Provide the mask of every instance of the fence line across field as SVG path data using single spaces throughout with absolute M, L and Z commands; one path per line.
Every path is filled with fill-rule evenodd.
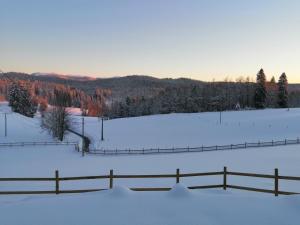
M 148 154 L 152 154 L 175 153 L 181 153 L 194 152 L 215 151 L 228 150 L 241 149 L 252 148 L 263 147 L 267 147 L 287 145 L 291 145 L 300 144 L 300 139 L 298 138 L 296 139 L 287 139 L 280 141 L 275 141 L 261 142 L 259 141 L 255 143 L 247 143 L 247 142 L 239 144 L 220 145 L 206 146 L 197 147 L 165 148 L 160 148 L 138 149 L 114 149 L 116 150 L 108 149 L 94 149 L 90 150 L 87 152 L 88 154 L 111 155 L 129 155 Z
M 107 190 L 113 188 L 115 179 L 155 179 L 174 178 L 176 181 L 176 183 L 180 183 L 180 179 L 186 177 L 196 177 L 217 176 L 221 176 L 220 184 L 192 186 L 187 187 L 190 189 L 199 189 L 222 188 L 224 191 L 228 188 L 235 189 L 258 192 L 269 193 L 276 195 L 274 196 L 283 195 L 287 195 L 300 194 L 299 192 L 292 192 L 279 190 L 279 181 L 282 180 L 296 181 L 300 181 L 300 177 L 292 176 L 285 176 L 279 175 L 279 170 L 274 168 L 274 174 L 268 174 L 248 173 L 229 171 L 224 167 L 223 171 L 212 172 L 196 173 L 180 173 L 180 169 L 176 169 L 176 173 L 172 174 L 158 174 L 128 175 L 120 174 L 122 175 L 114 174 L 114 170 L 110 170 L 109 174 L 105 175 L 93 176 L 65 177 L 60 177 L 57 169 L 54 177 L 41 178 L 0 178 L 0 182 L 29 181 L 39 182 L 48 181 L 55 181 L 55 190 L 33 191 L 0 191 L 0 195 L 19 194 L 52 194 L 75 193 L 80 193 L 98 191 Z M 266 179 L 270 179 L 274 180 L 274 184 L 273 189 L 264 189 L 245 186 L 234 185 L 228 184 L 228 176 L 234 176 L 253 177 Z M 65 181 L 92 180 L 96 180 L 99 179 L 108 179 L 107 188 L 89 189 L 65 190 L 60 189 L 60 182 Z M 134 187 L 130 190 L 137 191 L 167 191 L 171 189 L 170 187 Z
M 77 150 L 78 146 L 78 143 L 76 142 L 7 142 L 1 143 L 0 141 L 0 147 L 11 147 L 28 146 L 45 146 L 49 145 L 50 146 L 67 145 L 74 145 Z

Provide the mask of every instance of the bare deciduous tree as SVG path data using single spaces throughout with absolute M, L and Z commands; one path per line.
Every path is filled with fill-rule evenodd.
M 42 118 L 42 128 L 46 129 L 47 130 L 55 137 L 62 141 L 65 135 L 67 130 L 70 128 L 71 124 L 71 118 L 65 107 L 57 106 L 50 108 L 47 112 L 46 112 Z

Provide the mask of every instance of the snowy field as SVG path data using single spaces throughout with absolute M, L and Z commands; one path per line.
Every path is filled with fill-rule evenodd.
M 286 196 L 275 197 L 269 194 L 232 190 L 197 190 L 189 191 L 179 185 L 169 192 L 131 192 L 125 187 L 173 187 L 176 179 L 114 179 L 115 189 L 103 192 L 79 194 L 27 196 L 0 196 L 1 224 L 16 225 L 81 225 L 85 224 L 92 225 L 104 224 L 109 225 L 147 225 L 151 224 L 178 225 L 186 224 L 193 225 L 221 224 L 226 225 L 255 224 L 296 225 L 300 220 L 300 196 Z M 279 168 L 279 174 L 286 175 L 300 176 L 300 145 L 265 148 L 210 152 L 135 156 L 104 156 L 87 155 L 83 157 L 70 146 L 4 147 L 0 149 L 0 177 L 53 177 L 56 169 L 60 171 L 60 176 L 83 176 L 108 174 L 110 169 L 114 169 L 114 174 L 151 174 L 174 173 L 178 167 L 183 172 L 196 172 L 221 171 L 225 165 L 232 171 L 273 174 L 275 168 Z M 93 137 L 94 144 L 103 147 L 115 148 L 191 146 L 238 143 L 246 141 L 296 139 L 300 133 L 300 109 L 282 110 L 282 109 L 273 110 L 230 112 L 223 112 L 223 124 L 217 124 L 218 113 L 177 114 L 152 116 L 105 121 L 105 142 L 99 142 L 100 132 L 100 124 L 97 118 L 86 118 L 86 130 L 89 136 Z M 40 130 L 38 118 L 27 118 L 14 113 L 8 115 L 8 137 L 4 138 L 2 114 L 0 112 L 0 142 L 19 141 L 53 141 L 50 135 Z M 23 190 L 54 190 L 54 182 L 0 182 L 0 191 Z M 227 183 L 261 188 L 274 189 L 274 181 L 270 179 L 240 177 L 229 177 Z M 108 180 L 96 180 L 94 181 L 69 181 L 61 182 L 61 189 L 108 188 Z M 222 184 L 222 176 L 215 177 L 187 178 L 181 179 L 181 183 L 186 186 L 197 185 Z M 300 181 L 280 181 L 280 190 L 300 192 Z M 0 111 L 9 111 L 8 106 L 1 104 Z M 74 140 L 74 136 L 69 136 L 68 140 Z
M 234 144 L 249 142 L 268 141 L 290 139 L 296 139 L 300 137 L 300 109 L 269 109 L 265 110 L 241 111 L 222 112 L 222 124 L 219 123 L 219 112 L 184 114 L 179 114 L 157 115 L 140 117 L 109 120 L 104 120 L 104 141 L 100 141 L 101 137 L 101 120 L 94 117 L 85 117 L 85 135 L 91 138 L 92 142 L 91 148 L 106 149 L 131 149 L 154 148 L 193 147 Z M 19 141 L 53 141 L 52 137 L 45 131 L 40 128 L 40 117 L 28 118 L 18 114 L 12 113 L 7 115 L 8 132 L 8 136 L 4 138 L 4 116 L 3 112 L 11 112 L 6 103 L 0 103 L 0 142 Z M 78 109 L 71 109 L 73 115 L 73 128 L 81 133 L 81 116 L 78 116 Z M 76 136 L 69 134 L 65 139 L 71 141 L 79 141 Z
M 219 123 L 219 112 L 205 113 L 183 114 L 155 115 L 142 117 L 108 120 L 104 121 L 104 142 L 100 142 L 101 134 L 101 121 L 97 118 L 85 118 L 85 129 L 86 133 L 92 140 L 95 148 L 102 149 L 128 149 L 157 148 L 188 147 L 197 147 L 202 146 L 236 144 L 248 142 L 268 141 L 290 139 L 297 139 L 300 135 L 300 109 L 291 109 L 288 111 L 285 109 L 269 109 L 265 110 L 222 112 L 222 124 Z M 77 123 L 77 131 L 81 130 L 80 122 Z

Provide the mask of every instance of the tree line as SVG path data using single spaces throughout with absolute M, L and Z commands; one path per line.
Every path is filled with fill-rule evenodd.
M 24 100 L 17 96 L 18 93 L 26 99 L 30 99 L 30 104 L 26 103 L 30 108 L 29 112 L 23 113 L 30 116 L 34 114 L 36 110 L 45 111 L 48 105 L 57 105 L 65 107 L 80 107 L 82 111 L 83 115 L 94 116 L 106 116 L 111 118 L 136 116 L 156 114 L 201 112 L 246 109 L 262 109 L 268 107 L 283 107 L 281 108 L 300 106 L 300 93 L 296 91 L 288 93 L 288 81 L 285 72 L 280 76 L 277 83 L 273 77 L 268 81 L 262 68 L 257 74 L 255 82 L 248 77 L 246 78 L 240 77 L 234 82 L 227 79 L 222 82 L 214 82 L 184 83 L 180 85 L 167 86 L 147 95 L 140 94 L 133 96 L 121 96 L 113 99 L 111 90 L 97 88 L 93 94 L 88 94 L 81 90 L 67 85 L 38 81 L 10 80 L 0 80 L 0 95 L 9 100 L 14 109 L 22 114 L 21 108 L 24 108 Z M 18 106 L 14 106 L 16 101 L 21 101 L 22 105 Z
M 168 87 L 160 92 L 156 95 L 151 97 L 140 96 L 132 97 L 127 97 L 122 101 L 112 103 L 109 111 L 108 112 L 108 116 L 113 117 L 126 117 L 148 115 L 154 114 L 177 113 L 186 113 L 229 110 L 246 109 L 262 109 L 268 107 L 276 108 L 275 107 L 285 108 L 289 107 L 289 103 L 288 82 L 286 74 L 283 72 L 276 84 L 275 79 L 273 76 L 270 81 L 267 81 L 263 68 L 257 74 L 256 82 L 251 81 L 250 78 L 240 78 L 235 82 L 225 80 L 224 82 L 208 82 L 204 84 L 178 87 Z M 294 94 L 293 98 L 299 99 L 300 94 Z

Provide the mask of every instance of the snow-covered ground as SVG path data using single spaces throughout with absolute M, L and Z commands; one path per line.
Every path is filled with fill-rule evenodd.
M 300 200 L 299 196 L 280 197 L 276 198 L 272 196 L 245 196 L 240 194 L 220 191 L 218 192 L 210 190 L 199 193 L 188 191 L 183 186 L 176 186 L 171 192 L 149 193 L 131 192 L 122 187 L 118 187 L 110 191 L 77 195 L 51 196 L 34 197 L 25 199 L 16 203 L 14 202 L 7 202 L 4 204 L 0 204 L 1 218 L 1 224 L 18 225 L 34 225 L 38 224 L 49 225 L 133 225 L 181 225 L 185 224 L 192 225 L 289 225 L 298 225 L 300 216 L 299 211 Z
M 188 146 L 193 147 L 216 145 L 236 144 L 240 143 L 251 142 L 279 140 L 290 139 L 295 139 L 300 136 L 300 109 L 291 109 L 288 111 L 285 109 L 269 109 L 265 110 L 241 111 L 222 112 L 222 124 L 219 123 L 219 112 L 205 113 L 183 114 L 155 115 L 142 117 L 107 120 L 104 121 L 104 142 L 100 142 L 101 134 L 101 119 L 89 117 L 85 118 L 85 133 L 93 140 L 94 148 L 117 149 L 128 149 L 157 148 L 186 147 Z M 77 130 L 81 131 L 81 122 L 77 123 Z
M 170 192 L 131 192 L 124 187 L 173 187 L 176 179 L 116 179 L 113 184 L 117 186 L 114 190 L 94 193 L 32 196 L 0 196 L 1 224 L 18 225 L 44 224 L 42 225 L 69 225 L 128 224 L 132 225 L 161 224 L 220 224 L 224 225 L 254 224 L 297 225 L 299 220 L 300 201 L 299 196 L 275 197 L 269 194 L 232 190 L 197 190 L 187 191 L 183 186 L 177 186 Z M 0 177 L 53 177 L 57 168 L 62 176 L 108 175 L 110 169 L 114 169 L 114 174 L 150 174 L 175 173 L 176 168 L 180 168 L 182 172 L 196 172 L 221 171 L 225 165 L 232 171 L 274 174 L 274 168 L 279 168 L 279 174 L 300 176 L 300 156 L 299 145 L 267 148 L 193 153 L 134 156 L 104 156 L 87 155 L 83 157 L 70 146 L 0 147 Z M 288 111 L 280 109 L 273 110 L 230 112 L 223 112 L 223 125 L 217 124 L 218 117 L 217 113 L 177 114 L 152 116 L 105 121 L 105 141 L 100 145 L 113 148 L 192 146 L 234 143 L 278 139 L 296 139 L 299 135 L 300 109 L 292 109 Z M 8 115 L 8 137 L 4 138 L 2 129 L 4 120 L 0 117 L 0 142 L 17 141 L 52 140 L 51 136 L 40 130 L 38 118 L 27 118 L 13 113 Z M 54 190 L 54 182 L 0 182 L 0 191 L 8 190 Z M 268 179 L 229 176 L 228 183 L 270 189 L 274 189 L 274 180 Z M 86 181 L 69 181 L 61 182 L 61 189 L 108 188 L 108 180 Z M 193 185 L 222 184 L 222 176 L 209 177 L 189 178 L 181 179 L 181 184 L 188 186 Z M 98 145 L 98 134 L 100 138 L 100 124 L 96 118 L 86 118 L 86 131 Z M 279 181 L 280 190 L 300 192 L 300 181 Z M 0 111 L 9 110 L 8 106 L 0 105 Z
M 93 117 L 85 117 L 85 134 L 92 139 L 92 144 L 91 148 L 120 149 L 162 148 L 181 147 L 194 147 L 216 145 L 236 144 L 248 142 L 268 141 L 290 139 L 297 139 L 300 135 L 300 109 L 269 109 L 265 110 L 241 111 L 222 112 L 222 124 L 219 123 L 219 112 L 205 113 L 183 114 L 157 115 L 141 117 L 117 119 L 104 121 L 104 141 L 100 141 L 101 137 L 101 119 Z M 6 103 L 0 103 L 0 142 L 19 141 L 40 141 L 53 140 L 51 136 L 40 128 L 40 117 L 28 118 L 16 113 L 7 114 L 8 136 L 4 138 L 4 116 L 3 112 L 11 112 Z M 81 117 L 73 112 L 73 126 L 76 131 L 81 132 Z M 65 140 L 76 141 L 80 140 L 76 136 L 69 134 Z M 78 108 L 70 111 L 78 112 Z
M 35 118 L 29 118 L 22 115 L 16 113 L 12 113 L 6 102 L 0 102 L 0 142 L 14 142 L 18 141 L 22 142 L 31 141 L 47 141 L 52 140 L 51 136 L 40 128 L 40 123 L 39 119 Z M 7 137 L 4 136 L 5 132 L 4 127 L 5 122 L 4 113 L 7 113 Z
M 221 171 L 225 165 L 232 171 L 274 174 L 274 168 L 279 168 L 280 175 L 287 175 L 300 176 L 300 156 L 299 145 L 278 147 L 242 150 L 208 152 L 200 153 L 166 154 L 162 155 L 112 156 L 104 156 L 87 155 L 83 158 L 80 153 L 76 152 L 72 146 L 65 146 L 53 147 L 54 146 L 38 147 L 12 148 L 8 147 L 0 149 L 1 158 L 0 171 L 0 177 L 54 177 L 54 172 L 57 168 L 60 172 L 60 176 L 77 176 L 100 175 L 108 174 L 110 169 L 114 169 L 114 174 L 154 174 L 171 173 L 175 174 L 176 169 L 180 168 L 182 173 L 189 172 L 194 172 Z M 115 184 L 130 187 L 170 187 L 175 183 L 175 179 L 116 179 Z M 53 190 L 53 182 L 21 182 L 1 182 L 0 190 L 35 190 L 40 189 L 44 190 L 49 189 Z M 239 177 L 229 177 L 229 184 L 246 185 L 261 188 L 274 189 L 274 180 L 270 179 Z M 61 189 L 86 188 L 108 188 L 108 180 L 103 180 L 91 181 L 87 180 L 85 181 L 70 181 L 61 183 Z M 186 178 L 181 180 L 188 186 L 193 185 L 222 184 L 222 176 L 213 176 L 212 177 Z M 300 192 L 300 182 L 294 181 L 280 181 L 280 187 L 282 190 Z

